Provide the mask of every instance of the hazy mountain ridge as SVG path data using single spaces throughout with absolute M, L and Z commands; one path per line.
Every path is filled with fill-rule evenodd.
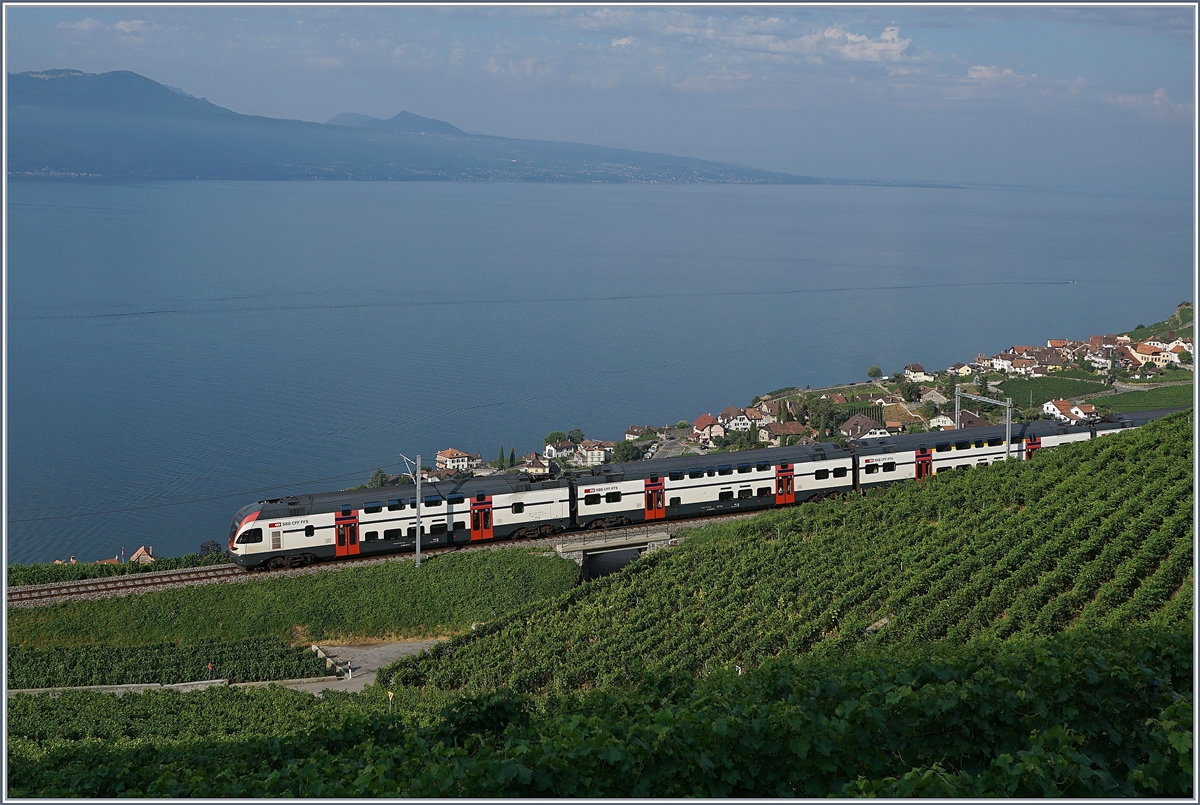
M 387 120 L 346 112 L 325 124 L 240 114 L 126 70 L 93 75 L 79 70 L 57 69 L 8 74 L 8 176 L 15 179 L 121 179 L 390 180 L 809 184 L 842 184 L 946 186 L 933 184 L 824 179 L 748 168 L 686 157 L 574 143 L 516 139 L 466 133 L 450 124 L 404 111 Z

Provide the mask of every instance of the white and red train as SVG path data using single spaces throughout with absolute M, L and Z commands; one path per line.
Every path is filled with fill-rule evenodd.
M 1029 461 L 1038 450 L 1138 426 L 1171 412 L 1164 410 L 1117 415 L 1084 425 L 1044 421 L 1014 424 L 1008 445 L 1003 425 L 854 441 L 849 448 L 830 443 L 701 456 L 689 456 L 609 465 L 540 482 L 518 475 L 500 475 L 422 483 L 421 540 L 422 549 L 554 534 L 572 530 L 613 527 L 785 506 L 824 496 L 1003 461 L 1006 456 Z M 233 561 L 246 568 L 296 567 L 320 561 L 414 551 L 417 534 L 415 487 L 409 485 L 300 495 L 261 501 L 239 508 L 229 528 L 228 549 Z

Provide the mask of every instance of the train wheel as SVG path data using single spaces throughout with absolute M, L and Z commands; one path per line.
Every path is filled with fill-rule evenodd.
M 267 569 L 273 570 L 286 568 L 291 565 L 287 557 L 272 557 L 267 563 Z

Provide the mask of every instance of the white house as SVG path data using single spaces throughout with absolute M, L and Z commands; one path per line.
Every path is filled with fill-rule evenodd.
M 1043 411 L 1061 421 L 1068 422 L 1077 422 L 1095 414 L 1095 408 L 1090 404 L 1073 404 L 1063 398 L 1046 402 L 1043 406 Z
M 934 380 L 934 376 L 927 373 L 921 363 L 907 364 L 903 369 L 903 373 L 908 380 L 914 382 L 930 382 Z

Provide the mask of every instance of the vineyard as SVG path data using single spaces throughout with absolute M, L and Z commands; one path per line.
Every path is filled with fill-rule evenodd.
M 205 640 L 189 645 L 165 644 L 127 648 L 87 645 L 45 648 L 25 648 L 9 644 L 8 649 L 8 689 L 17 689 L 128 684 L 170 684 L 216 679 L 237 682 L 315 677 L 327 674 L 325 662 L 309 650 L 290 646 L 275 638 L 258 638 L 240 641 Z
M 570 690 L 626 682 L 642 671 L 698 674 L 728 663 L 752 668 L 776 656 L 839 655 L 861 646 L 919 646 L 932 641 L 1047 636 L 1066 630 L 1147 622 L 1191 623 L 1193 598 L 1192 445 L 1189 415 L 1181 414 L 1134 431 L 1042 452 L 1032 461 L 940 474 L 922 484 L 909 483 L 706 529 L 677 549 L 654 553 L 615 575 L 529 607 L 380 672 L 383 683 L 456 689 Z
M 899 650 L 877 646 L 848 657 L 771 661 L 754 670 L 716 669 L 700 680 L 690 675 L 642 676 L 637 685 L 538 697 L 505 690 L 452 697 L 434 717 L 380 710 L 380 697 L 333 696 L 327 701 L 288 691 L 209 691 L 122 697 L 74 693 L 50 708 L 43 700 L 17 696 L 10 704 L 8 794 L 14 797 L 464 797 L 737 797 L 896 796 L 1007 797 L 1191 796 L 1192 644 L 1190 629 L 1080 630 L 1051 638 L 976 641 Z
M 153 572 L 227 564 L 228 560 L 224 554 L 216 553 L 202 557 L 198 554 L 189 554 L 178 557 L 164 557 L 148 564 L 131 563 L 102 565 L 89 563 L 63 564 L 44 563 L 36 564 L 12 564 L 7 567 L 6 577 L 8 586 L 18 586 L 87 580 L 147 572 Z
M 267 635 L 286 641 L 438 636 L 468 629 L 473 623 L 489 620 L 540 598 L 553 597 L 575 586 L 579 568 L 571 561 L 515 550 L 447 554 L 426 559 L 418 569 L 412 562 L 391 562 L 363 567 L 350 567 L 298 577 L 270 579 L 232 585 L 209 585 L 171 589 L 130 596 L 28 609 L 11 609 L 8 614 L 8 645 L 43 647 L 100 643 L 121 647 L 169 642 L 185 644 L 205 639 L 243 640 Z

